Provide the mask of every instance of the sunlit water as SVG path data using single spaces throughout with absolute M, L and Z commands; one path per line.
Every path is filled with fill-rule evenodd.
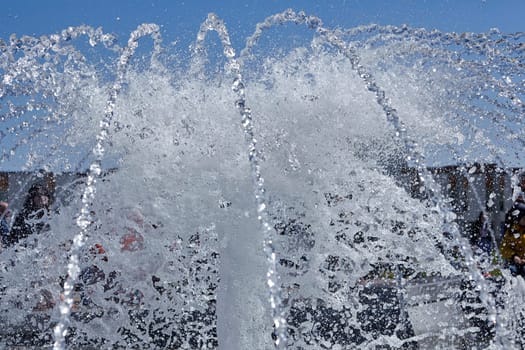
M 0 339 L 3 345 L 46 346 L 58 349 L 85 347 L 122 348 L 320 349 L 377 348 L 520 348 L 525 289 L 522 282 L 505 271 L 498 281 L 485 278 L 482 273 L 502 266 L 474 253 L 465 238 L 453 204 L 425 169 L 431 165 L 493 163 L 502 171 L 523 165 L 522 144 L 524 33 L 448 33 L 403 27 L 364 26 L 341 31 L 324 28 L 319 19 L 288 11 L 262 21 L 241 51 L 231 47 L 228 29 L 216 15 L 210 15 L 199 30 L 191 52 L 163 46 L 157 25 L 140 25 L 126 44 L 99 29 L 80 27 L 38 38 L 14 36 L 0 44 L 0 94 L 2 169 L 86 174 L 58 186 L 51 212 L 45 218 L 49 228 L 2 252 L 2 279 L 1 318 L 6 327 Z M 413 288 L 432 277 L 444 289 L 436 312 L 436 294 Z M 20 206 L 30 183 L 24 183 L 13 201 Z M 414 169 L 419 182 L 406 176 L 406 169 Z M 500 210 L 487 203 L 488 211 Z M 82 272 L 91 267 L 91 275 Z

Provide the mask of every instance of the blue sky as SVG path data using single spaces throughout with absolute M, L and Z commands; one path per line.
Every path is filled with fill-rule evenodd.
M 76 26 L 84 24 L 94 27 L 103 27 L 104 31 L 116 34 L 121 44 L 125 43 L 131 31 L 142 23 L 158 23 L 161 27 L 162 35 L 166 43 L 177 41 L 178 47 L 187 50 L 188 45 L 194 41 L 200 25 L 205 19 L 209 12 L 215 12 L 225 21 L 236 50 L 242 49 L 246 38 L 254 31 L 255 25 L 268 16 L 290 8 L 297 11 L 303 10 L 308 14 L 319 16 L 328 28 L 338 27 L 347 28 L 374 23 L 382 25 L 396 25 L 407 24 L 413 27 L 420 27 L 450 32 L 485 32 L 492 28 L 498 28 L 504 32 L 525 31 L 525 0 L 317 0 L 254 0 L 250 1 L 216 0 L 66 0 L 0 0 L 0 38 L 6 40 L 14 32 L 18 37 L 25 35 L 37 36 L 56 33 L 70 26 Z
M 405 23 L 415 27 L 436 28 L 440 30 L 461 32 L 465 31 L 482 32 L 496 27 L 505 32 L 525 31 L 525 0 L 335 0 L 311 1 L 262 0 L 244 1 L 222 0 L 205 1 L 199 0 L 83 0 L 0 0 L 0 38 L 7 39 L 12 32 L 18 35 L 39 35 L 55 33 L 67 27 L 85 24 L 95 27 L 102 26 L 105 31 L 117 34 L 121 42 L 127 40 L 128 34 L 141 23 L 152 22 L 161 25 L 164 39 L 169 42 L 176 41 L 183 44 L 189 43 L 194 39 L 200 24 L 209 12 L 215 12 L 226 21 L 235 48 L 240 49 L 246 37 L 253 32 L 255 25 L 269 15 L 291 8 L 319 16 L 327 26 L 347 28 L 371 23 L 401 25 Z

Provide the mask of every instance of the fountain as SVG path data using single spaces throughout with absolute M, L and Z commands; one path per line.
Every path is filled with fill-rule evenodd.
M 524 280 L 509 275 L 496 251 L 491 257 L 472 248 L 465 233 L 472 216 L 482 210 L 490 216 L 492 242 L 499 242 L 501 217 L 511 203 L 512 172 L 522 167 L 520 128 L 522 114 L 524 33 L 445 33 L 417 28 L 369 25 L 346 30 L 325 28 L 319 18 L 290 10 L 269 17 L 258 25 L 242 51 L 233 49 L 226 25 L 212 13 L 200 27 L 189 61 L 164 48 L 157 25 L 145 23 L 132 32 L 124 47 L 113 35 L 87 26 L 67 28 L 60 33 L 38 38 L 12 36 L 7 43 L 0 40 L 0 107 L 4 196 L 17 216 L 29 187 L 38 182 L 51 191 L 52 208 L 39 219 L 44 229 L 2 250 L 1 307 L 2 331 L 0 341 L 3 347 L 98 348 L 345 349 L 349 348 L 442 349 L 508 349 L 522 345 Z M 311 32 L 311 39 L 301 46 L 265 41 L 265 36 L 293 24 Z M 214 55 L 210 31 L 218 35 L 220 54 Z M 454 174 L 444 172 L 452 163 Z M 152 50 L 141 46 L 152 41 Z

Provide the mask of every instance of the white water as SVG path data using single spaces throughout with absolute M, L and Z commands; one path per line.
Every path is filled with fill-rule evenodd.
M 465 52 L 465 61 L 458 61 L 450 47 L 458 37 L 378 27 L 369 38 L 366 30 L 337 34 L 352 45 L 407 129 L 400 140 L 394 136 L 396 130 L 348 58 L 317 37 L 309 47 L 298 47 L 281 56 L 255 56 L 256 62 L 244 60 L 245 101 L 251 110 L 270 222 L 278 229 L 293 221 L 302 228 L 282 237 L 273 232 L 278 262 L 282 257 L 298 265 L 280 268 L 285 315 L 299 298 L 321 299 L 337 311 L 348 306 L 347 325 L 360 327 L 355 314 L 363 309 L 358 300 L 360 281 L 379 262 L 393 262 L 417 273 L 472 277 L 481 291 L 488 287 L 470 271 L 455 270 L 448 256 L 441 254 L 435 244 L 462 246 L 463 242 L 448 242 L 441 234 L 452 220 L 449 212 L 410 197 L 385 170 L 383 166 L 395 161 L 395 171 L 408 160 L 403 141 L 416 140 L 416 150 L 428 164 L 471 161 L 498 162 L 502 169 L 522 160 L 504 151 L 520 145 L 518 128 L 521 105 L 507 90 L 520 97 L 524 84 L 508 83 L 523 76 L 517 65 L 506 66 L 505 50 L 514 43 L 510 40 L 500 43 L 500 57 Z M 107 273 L 120 270 L 123 295 L 138 289 L 143 294 L 141 310 L 159 310 L 169 321 L 154 320 L 151 312 L 142 319 L 168 335 L 176 328 L 196 329 L 196 335 L 181 335 L 170 345 L 182 348 L 195 348 L 189 339 L 200 339 L 225 349 L 266 349 L 272 346 L 272 312 L 268 302 L 267 265 L 246 148 L 230 72 L 219 65 L 216 73 L 211 62 L 207 77 L 193 75 L 189 61 L 174 67 L 179 58 L 168 55 L 149 60 L 125 62 L 124 86 L 114 101 L 112 122 L 100 162 L 109 174 L 96 178 L 94 200 L 82 203 L 80 196 L 86 188 L 80 183 L 57 214 L 51 214 L 49 231 L 38 236 L 38 241 L 31 249 L 16 253 L 10 248 L 1 254 L 17 263 L 5 275 L 2 285 L 15 286 L 10 297 L 2 300 L 2 310 L 15 325 L 29 313 L 38 291 L 28 286 L 35 278 L 58 299 L 61 289 L 56 280 L 67 273 L 68 249 L 62 246 L 79 232 L 75 222 L 82 210 L 93 211 L 95 224 L 87 226 L 85 243 L 71 252 L 80 254 L 80 267 L 91 265 L 88 250 L 95 242 L 104 245 L 109 260 L 96 262 Z M 34 58 L 28 49 L 39 44 L 29 41 L 23 45 L 27 56 L 4 49 L 1 55 L 14 57 L 4 63 L 1 95 L 6 167 L 41 168 L 57 172 L 73 169 L 80 170 L 97 159 L 89 154 L 101 132 L 99 124 L 108 114 L 108 93 L 113 85 L 111 79 L 70 53 L 74 49 L 62 49 L 70 59 L 50 51 L 48 58 Z M 106 313 L 88 323 L 72 321 L 72 325 L 88 334 L 122 345 L 126 342 L 121 326 L 142 338 L 128 344 L 158 344 L 128 313 L 138 307 L 107 300 L 111 294 L 99 283 L 90 287 L 91 298 Z M 187 311 L 204 310 L 216 299 L 216 338 L 213 334 L 214 326 L 202 321 L 183 321 Z M 144 244 L 138 251 L 122 251 L 120 241 L 130 227 L 142 233 Z M 505 334 L 498 334 L 491 345 L 498 349 L 517 336 L 518 327 L 508 323 Z M 503 325 L 521 311 L 509 307 L 496 310 Z M 499 65 L 493 76 L 477 76 L 486 60 Z M 325 262 L 332 254 L 347 262 L 334 272 Z M 15 290 L 28 290 L 22 305 L 14 309 Z M 300 337 L 292 345 L 315 349 L 320 346 Z M 173 294 L 159 293 L 152 284 L 153 275 Z M 516 300 L 522 288 L 509 289 L 512 281 L 503 290 Z M 372 333 L 363 332 L 366 344 L 373 346 L 378 341 Z M 486 104 L 475 99 L 478 93 L 497 100 Z M 42 100 L 48 105 L 36 114 L 33 105 Z M 32 107 L 19 114 L 8 104 Z M 395 337 L 378 340 L 393 345 L 403 341 Z M 488 37 L 479 37 L 486 46 L 497 45 Z M 54 321 L 60 320 L 57 306 L 50 312 Z M 14 156 L 6 149 L 20 141 Z M 138 211 L 145 223 L 132 221 Z M 310 327 L 307 321 L 297 331 L 302 333 Z M 335 291 L 328 285 L 335 281 L 341 285 Z M 490 307 L 491 299 L 487 296 L 481 304 Z M 454 43 L 467 49 L 471 42 Z M 364 243 L 356 243 L 356 236 L 364 236 Z M 63 65 L 52 58 L 65 59 Z M 70 347 L 81 342 L 76 337 Z M 406 225 L 396 232 L 398 223 Z M 504 140 L 497 136 L 506 131 Z

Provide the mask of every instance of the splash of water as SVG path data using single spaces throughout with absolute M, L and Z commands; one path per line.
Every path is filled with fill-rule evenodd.
M 440 190 L 430 174 L 427 170 L 424 157 L 417 149 L 417 143 L 408 136 L 405 124 L 401 121 L 395 108 L 392 107 L 385 91 L 378 86 L 373 76 L 360 62 L 360 58 L 354 49 L 340 38 L 341 33 L 324 28 L 320 19 L 313 16 L 307 16 L 303 11 L 297 14 L 290 9 L 285 12 L 268 17 L 265 21 L 258 25 L 254 34 L 248 38 L 246 48 L 242 51 L 243 56 L 249 55 L 250 50 L 258 41 L 264 30 L 268 29 L 275 25 L 282 25 L 286 22 L 292 22 L 298 24 L 304 24 L 313 29 L 328 43 L 334 46 L 349 59 L 352 67 L 363 81 L 367 89 L 375 95 L 377 103 L 381 106 L 387 120 L 395 130 L 396 141 L 402 141 L 407 162 L 413 162 L 415 166 L 423 191 L 426 191 L 431 201 L 442 213 L 453 213 L 452 209 L 443 198 Z M 476 269 L 474 257 L 469 245 L 462 244 L 461 235 L 455 222 L 450 222 L 450 218 L 454 219 L 454 217 L 446 214 L 441 228 L 442 232 L 449 232 L 453 234 L 460 247 L 464 250 L 464 254 L 472 277 L 480 287 L 482 300 L 490 310 L 490 317 L 494 322 L 497 314 L 495 303 L 488 293 L 489 288 L 480 272 Z
M 513 321 L 523 309 L 510 307 L 523 290 L 507 272 L 498 297 L 493 297 L 494 287 L 480 275 L 480 261 L 459 231 L 464 220 L 426 166 L 447 158 L 459 163 L 495 161 L 502 172 L 522 161 L 503 151 L 522 144 L 519 134 L 523 89 L 523 34 L 456 34 L 401 27 L 364 26 L 344 31 L 324 28 L 318 18 L 287 10 L 260 23 L 237 59 L 224 23 L 213 14 L 201 26 L 188 72 L 169 65 L 172 57 L 162 56 L 157 26 L 145 25 L 133 32 L 127 47 L 120 51 L 112 36 L 88 27 L 71 28 L 56 36 L 16 39 L 0 44 L 2 59 L 2 142 L 8 145 L 1 158 L 5 166 L 52 171 L 81 170 L 89 163 L 87 177 L 59 185 L 60 210 L 49 218 L 50 231 L 40 234 L 29 250 L 2 252 L 14 266 L 7 268 L 4 284 L 18 285 L 29 294 L 23 310 L 31 310 L 32 288 L 18 280 L 32 259 L 41 262 L 39 286 L 57 294 L 55 282 L 64 273 L 57 266 L 68 266 L 61 312 L 46 324 L 55 326 L 55 348 L 65 348 L 68 343 L 122 346 L 268 348 L 271 338 L 267 319 L 273 319 L 274 346 L 304 348 L 425 344 L 435 338 L 432 330 L 411 336 L 405 328 L 415 303 L 407 296 L 424 274 L 452 279 L 458 275 L 472 282 L 473 300 L 455 296 L 464 309 L 480 307 L 488 328 L 440 329 L 453 335 L 447 347 L 455 347 L 454 339 L 462 339 L 481 346 L 512 347 L 519 338 L 520 324 Z M 370 320 L 371 307 L 364 299 L 375 276 L 386 284 L 394 282 L 398 315 L 391 333 L 378 334 Z M 290 22 L 305 25 L 317 33 L 309 47 L 298 47 L 279 57 L 257 52 L 264 33 Z M 85 33 L 91 46 L 100 43 L 120 54 L 112 65 L 102 68 L 116 79 L 112 84 L 70 42 Z M 203 57 L 206 32 L 217 31 L 226 63 L 225 71 L 209 69 Z M 88 312 L 76 311 L 75 293 L 85 276 L 80 272 L 92 265 L 103 271 L 105 281 L 82 286 L 84 298 L 92 303 Z M 154 35 L 154 58 L 147 69 L 131 63 L 139 37 Z M 460 168 L 480 207 L 486 206 L 468 165 Z M 235 137 L 234 99 L 242 120 L 242 128 L 249 155 Z M 93 261 L 88 248 L 101 243 L 108 253 L 106 261 Z M 54 250 L 69 240 L 68 232 L 80 230 L 67 254 Z M 18 299 L 10 288 L 3 309 L 17 321 L 6 301 Z M 233 81 L 233 91 L 222 88 L 224 76 Z M 259 230 L 253 220 L 262 224 L 263 238 L 248 235 Z M 255 187 L 255 207 L 245 196 Z M 410 167 L 417 173 L 413 180 L 403 176 Z M 413 192 L 399 184 L 409 181 L 417 189 Z M 271 310 L 258 300 L 265 300 L 269 289 Z M 452 231 L 453 241 L 440 234 Z M 264 257 L 256 244 L 263 240 Z M 257 284 L 264 274 L 267 287 Z M 245 180 L 248 173 L 252 175 L 252 185 Z

